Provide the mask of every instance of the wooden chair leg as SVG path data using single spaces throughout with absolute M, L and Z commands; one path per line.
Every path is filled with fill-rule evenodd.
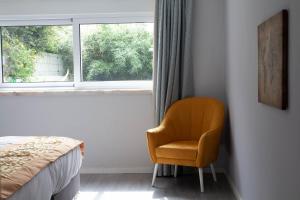
M 157 162 L 154 167 L 154 169 L 152 181 L 152 187 L 154 187 L 154 185 L 157 174 L 159 164 Z
M 178 170 L 178 165 L 175 165 L 174 172 L 174 176 L 176 179 Z
M 202 193 L 204 192 L 204 188 L 203 175 L 203 169 L 201 168 L 198 169 L 199 173 L 200 185 L 200 189 Z
M 214 165 L 212 164 L 210 164 L 211 172 L 212 170 L 213 179 L 216 183 L 217 182 L 216 171 L 215 173 Z

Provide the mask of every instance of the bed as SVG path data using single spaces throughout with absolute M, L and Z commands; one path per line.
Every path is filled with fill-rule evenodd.
M 2 161 L 2 169 L 0 165 L 0 200 L 72 200 L 78 191 L 79 191 L 80 181 L 79 171 L 82 163 L 83 143 L 80 141 L 69 138 L 55 137 L 14 137 L 11 136 L 7 137 L 0 137 L 0 164 Z M 8 149 L 10 147 L 19 148 L 19 156 L 28 156 L 27 150 L 30 149 L 36 148 L 39 155 L 39 161 L 31 160 L 30 162 L 32 166 L 24 168 L 19 167 L 14 173 L 19 173 L 14 179 L 13 183 L 9 182 L 14 176 L 12 175 L 5 180 L 5 170 L 3 163 L 9 160 L 10 155 Z M 57 147 L 53 145 L 40 145 L 41 141 L 48 144 L 50 140 L 61 141 L 59 155 L 56 150 Z M 33 176 L 28 179 L 28 170 Z M 36 143 L 32 143 L 32 138 L 35 139 Z M 19 170 L 23 170 L 25 172 L 20 173 Z M 28 141 L 30 141 L 31 146 L 28 145 Z M 57 154 L 55 158 L 52 154 Z M 37 166 L 41 169 L 36 170 Z M 24 163 L 23 165 L 26 165 L 26 159 Z M 14 187 L 14 191 L 10 189 Z M 22 181 L 20 185 L 20 180 Z

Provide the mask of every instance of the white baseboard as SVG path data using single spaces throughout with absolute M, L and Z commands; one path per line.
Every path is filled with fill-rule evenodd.
M 114 174 L 131 173 L 151 173 L 153 172 L 153 168 L 151 167 L 140 167 L 136 168 L 82 168 L 80 171 L 81 174 Z
M 235 196 L 237 200 L 242 200 L 242 198 L 235 184 L 232 179 L 226 171 L 224 169 L 224 173 L 230 185 Z
M 225 173 L 225 170 L 222 168 L 215 168 L 215 172 L 218 173 Z M 208 167 L 206 168 L 204 168 L 204 173 L 211 173 L 211 169 Z
M 153 173 L 153 167 L 139 167 L 135 168 L 81 168 L 80 173 L 83 174 L 113 174 L 132 173 Z M 225 173 L 224 169 L 220 168 L 217 168 L 215 169 L 216 173 Z M 204 171 L 204 173 L 211 173 L 209 168 L 205 168 Z

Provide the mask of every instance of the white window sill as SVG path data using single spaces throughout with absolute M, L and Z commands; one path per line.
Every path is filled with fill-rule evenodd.
M 152 95 L 152 89 L 107 89 L 99 88 L 87 87 L 83 88 L 83 87 L 78 88 L 70 87 L 52 87 L 48 88 L 0 88 L 0 96 L 33 96 L 38 95 L 57 94 L 62 95 L 75 94 L 86 95 L 117 94 L 148 94 Z

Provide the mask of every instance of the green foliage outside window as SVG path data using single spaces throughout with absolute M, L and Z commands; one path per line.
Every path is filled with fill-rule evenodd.
M 62 58 L 65 71 L 69 70 L 73 71 L 73 62 L 71 42 L 72 36 L 67 34 L 69 27 L 57 26 L 27 26 L 15 27 L 1 27 L 2 41 L 3 63 L 3 68 L 4 76 L 8 82 L 16 82 L 16 80 L 22 80 L 22 82 L 30 82 L 30 79 L 35 71 L 35 62 L 36 58 L 39 53 L 51 53 L 60 55 Z
M 128 25 L 124 24 L 106 25 L 97 25 L 97 30 L 85 38 L 83 42 L 83 76 L 85 81 L 125 80 L 150 80 L 152 77 L 152 53 L 153 38 L 150 32 L 145 30 L 145 26 Z
M 85 81 L 125 80 L 147 80 L 151 79 L 152 73 L 152 35 L 142 26 L 114 25 L 99 25 L 96 30 L 83 39 L 82 50 L 83 77 Z M 16 80 L 21 80 L 21 82 L 29 82 L 35 71 L 35 62 L 36 58 L 39 53 L 49 53 L 56 54 L 61 56 L 65 72 L 69 71 L 69 80 L 73 80 L 73 46 L 71 26 L 22 26 L 18 27 L 1 27 L 3 62 L 3 68 L 4 76 L 8 82 L 16 82 Z

